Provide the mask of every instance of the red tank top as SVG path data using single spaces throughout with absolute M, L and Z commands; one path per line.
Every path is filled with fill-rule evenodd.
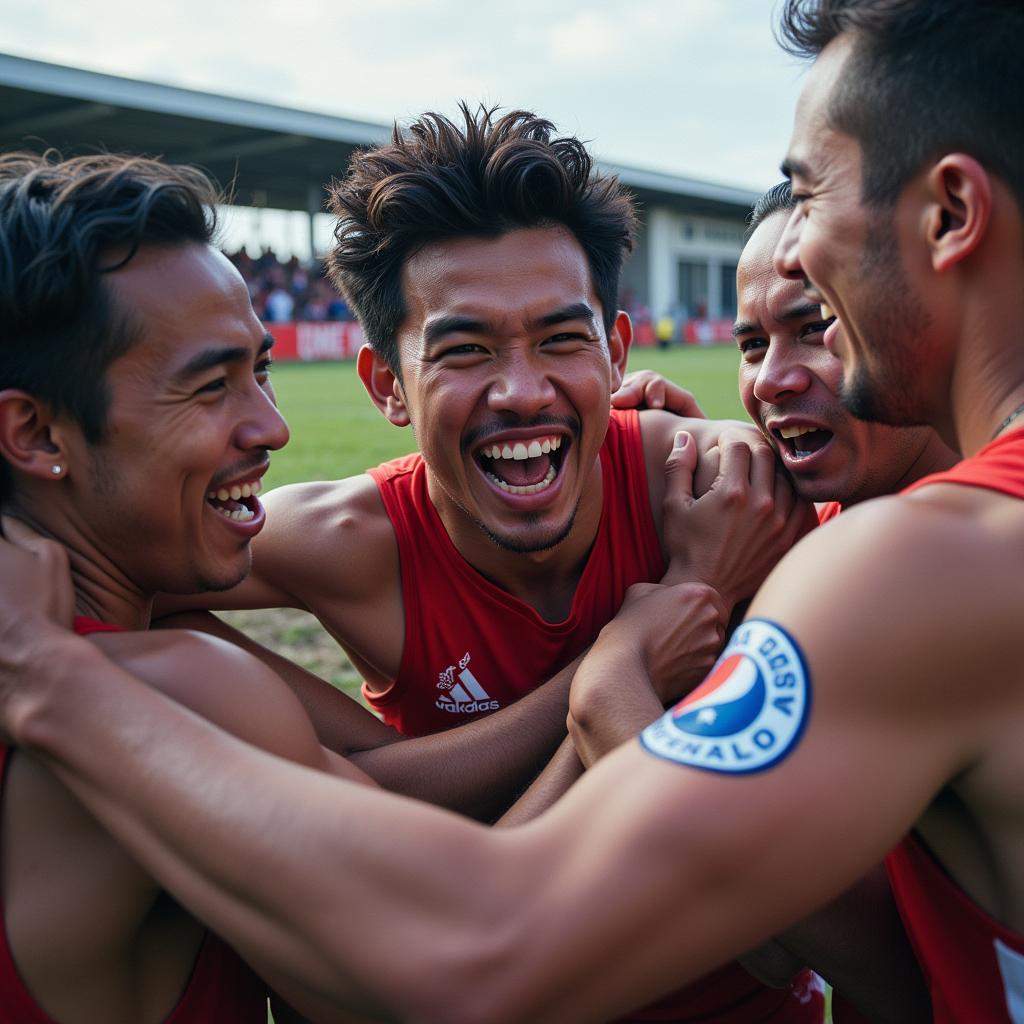
M 197 955 L 190 978 L 179 1000 L 163 1024 L 264 1024 L 267 1018 L 267 987 L 234 952 L 212 933 L 207 932 Z M 19 975 L 7 941 L 6 927 L 0 930 L 0 1020 L 12 1024 L 58 1024 L 38 1006 Z M 98 632 L 121 632 L 122 628 L 85 617 L 76 617 L 74 627 L 79 636 Z M 0 743 L 0 798 L 2 794 L 12 749 Z M 0 892 L 0 922 L 4 919 L 3 899 Z
M 1005 926 L 975 904 L 941 866 L 916 834 L 912 833 L 885 859 L 890 881 L 905 927 L 930 986 L 935 1024 L 982 1021 L 993 1024 L 1024 1021 L 1024 937 Z M 953 483 L 984 488 L 1024 499 L 1024 431 L 1017 431 L 991 442 L 972 457 L 946 471 L 926 477 L 905 489 L 909 492 L 930 484 Z
M 406 628 L 398 678 L 380 695 L 364 688 L 364 697 L 390 724 L 409 736 L 442 731 L 510 704 L 535 688 L 583 651 L 618 610 L 627 588 L 635 582 L 659 580 L 665 569 L 651 511 L 639 418 L 635 411 L 613 411 L 601 457 L 603 500 L 601 522 L 568 617 L 562 623 L 546 623 L 535 610 L 485 579 L 457 552 L 428 496 L 425 464 L 417 453 L 370 470 L 395 531 L 399 549 Z M 824 1000 L 805 975 L 789 990 L 768 989 L 733 962 L 629 1018 L 638 1021 L 714 1021 L 724 1024 L 768 1023 L 821 1024 Z
M 534 609 L 487 580 L 463 559 L 452 543 L 428 495 L 426 467 L 418 453 L 370 469 L 396 533 L 400 559 L 405 627 L 403 652 L 398 675 L 386 691 L 377 694 L 364 687 L 364 697 L 390 725 L 409 737 L 439 732 L 507 706 L 536 688 L 584 650 L 619 609 L 627 588 L 634 583 L 659 580 L 665 568 L 651 513 L 638 413 L 613 411 L 606 440 L 600 452 L 603 487 L 602 512 L 598 531 L 566 620 L 547 623 Z

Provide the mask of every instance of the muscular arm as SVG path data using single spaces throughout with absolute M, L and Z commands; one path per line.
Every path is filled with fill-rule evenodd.
M 102 819 L 192 908 L 322 995 L 357 1008 L 377 1008 L 423 1020 L 600 1020 L 752 947 L 839 893 L 881 858 L 949 780 L 967 768 L 1000 710 L 992 705 L 1005 690 L 971 658 L 986 687 L 968 671 L 954 630 L 961 597 L 916 584 L 933 554 L 915 540 L 920 524 L 886 521 L 819 545 L 813 535 L 774 576 L 751 614 L 772 617 L 800 639 L 814 684 L 813 712 L 796 750 L 768 771 L 741 776 L 694 770 L 653 757 L 632 742 L 603 759 L 550 811 L 524 828 L 489 831 L 432 808 L 325 777 L 258 752 L 185 713 L 90 654 L 81 656 L 69 700 L 56 700 L 52 682 L 78 654 L 72 638 L 48 638 L 46 655 L 19 631 L 3 648 L 11 676 L 30 685 L 4 697 L 3 719 L 19 740 L 38 750 Z M 634 655 L 598 644 L 579 672 L 618 676 L 644 670 Z M 877 526 L 886 526 L 887 550 L 869 579 L 863 571 L 864 552 L 879 545 Z M 822 579 L 833 569 L 848 581 L 841 601 Z M 216 765 L 217 788 L 201 786 Z M 937 638 L 934 621 L 951 625 Z

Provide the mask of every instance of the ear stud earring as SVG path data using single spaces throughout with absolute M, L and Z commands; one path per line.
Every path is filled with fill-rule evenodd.
M 62 466 L 58 464 L 53 464 L 51 467 L 51 474 L 55 476 L 59 476 L 62 472 Z

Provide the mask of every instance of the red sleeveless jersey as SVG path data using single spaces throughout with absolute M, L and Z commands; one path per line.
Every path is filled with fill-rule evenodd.
M 165 1020 L 163 1024 L 265 1024 L 267 1017 L 267 987 L 234 952 L 212 933 L 207 932 L 197 955 L 190 978 L 180 998 Z M 58 1024 L 38 1006 L 19 975 L 7 940 L 6 927 L 0 930 L 0 1021 L 16 1024 Z M 75 632 L 82 636 L 97 632 L 121 632 L 122 628 L 85 617 L 76 617 L 74 624 Z M 0 798 L 2 794 L 12 749 L 0 743 Z M 4 916 L 3 900 L 0 892 L 0 921 Z
M 1024 1020 L 1024 936 L 1009 929 L 975 904 L 941 866 L 916 834 L 912 833 L 885 859 L 889 878 L 904 924 L 930 986 L 935 1024 L 962 1024 L 966 1022 L 1017 1024 Z M 984 488 L 1024 499 L 1024 430 L 992 441 L 974 456 L 945 471 L 926 477 L 907 488 L 907 492 L 932 484 L 951 483 Z
M 405 628 L 402 657 L 398 675 L 387 690 L 378 694 L 364 687 L 364 696 L 389 724 L 410 737 L 440 732 L 507 706 L 532 691 L 588 647 L 619 608 L 630 584 L 660 580 L 665 567 L 651 512 L 638 414 L 613 411 L 606 439 L 600 453 L 603 487 L 600 525 L 566 620 L 547 623 L 534 609 L 486 579 L 460 556 L 428 496 L 426 466 L 418 453 L 370 469 L 393 526 L 399 548 Z
M 660 580 L 665 568 L 651 510 L 639 418 L 635 411 L 613 411 L 601 457 L 603 500 L 600 525 L 569 614 L 563 622 L 547 623 L 535 610 L 482 577 L 456 550 L 428 496 L 425 463 L 417 453 L 370 470 L 395 530 L 400 557 L 405 628 L 403 653 L 398 676 L 387 691 L 378 695 L 364 687 L 364 696 L 387 722 L 409 736 L 442 731 L 511 704 L 544 682 L 593 642 L 602 627 L 614 617 L 630 584 Z M 821 1024 L 824 1002 L 808 971 L 790 990 L 768 989 L 733 962 L 628 1018 L 637 1021 L 715 1021 L 721 1024 Z

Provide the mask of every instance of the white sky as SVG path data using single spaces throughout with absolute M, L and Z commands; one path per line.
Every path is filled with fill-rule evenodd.
M 20 56 L 375 121 L 408 118 L 428 108 L 452 113 L 459 97 L 532 109 L 591 142 L 591 151 L 608 160 L 763 190 L 775 182 L 789 133 L 802 67 L 780 51 L 771 34 L 775 0 L 525 0 L 495 5 L 482 0 L 331 0 L 178 0 L 173 5 L 144 0 L 0 0 L 0 50 Z

